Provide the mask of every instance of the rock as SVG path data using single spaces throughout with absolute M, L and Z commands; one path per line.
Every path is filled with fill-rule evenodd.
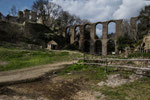
M 125 79 L 120 76 L 120 74 L 115 74 L 117 75 L 112 75 L 108 76 L 108 78 L 105 82 L 103 81 L 97 84 L 99 86 L 104 86 L 105 85 L 111 87 L 115 87 L 120 86 L 127 83 L 131 82 L 135 82 L 134 81 L 139 79 L 143 76 L 132 74 L 133 75 L 129 76 L 129 79 Z
M 0 65 L 4 66 L 8 64 L 8 62 L 0 61 Z
M 104 86 L 105 85 L 105 81 L 104 83 L 103 81 L 97 84 L 99 86 Z

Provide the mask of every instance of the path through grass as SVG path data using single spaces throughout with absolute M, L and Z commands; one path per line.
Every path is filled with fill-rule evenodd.
M 53 63 L 58 62 L 69 61 L 73 60 L 73 57 L 77 57 L 81 55 L 78 53 L 74 53 L 70 54 L 70 53 L 66 51 L 67 52 L 63 52 L 59 51 L 61 52 L 42 50 L 44 51 L 38 50 L 39 51 L 31 50 L 22 50 L 13 48 L 9 49 L 11 48 L 4 48 L 0 47 L 0 61 L 8 62 L 9 63 L 5 65 L 1 65 L 0 63 L 0 71 L 4 71 L 18 69 L 34 66 L 45 64 Z

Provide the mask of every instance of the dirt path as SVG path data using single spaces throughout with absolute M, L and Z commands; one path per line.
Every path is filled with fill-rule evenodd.
M 77 62 L 78 61 L 73 61 L 69 62 L 61 62 L 54 64 L 43 65 L 30 68 L 28 68 L 17 70 L 2 72 L 0 72 L 0 84 L 15 82 L 20 81 L 28 80 L 32 80 L 38 78 L 42 76 L 48 72 L 55 70 L 61 69 L 65 67 L 66 65 L 70 65 Z

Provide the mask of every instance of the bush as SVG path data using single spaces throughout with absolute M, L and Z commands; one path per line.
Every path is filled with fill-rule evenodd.
M 150 53 L 142 53 L 136 52 L 138 53 L 133 53 L 128 55 L 129 58 L 136 58 L 141 57 L 150 58 Z
M 134 45 L 135 41 L 132 39 L 130 39 L 130 38 L 126 33 L 124 37 L 119 37 L 117 41 L 118 47 L 119 52 L 120 51 L 124 51 L 125 47 L 134 47 Z

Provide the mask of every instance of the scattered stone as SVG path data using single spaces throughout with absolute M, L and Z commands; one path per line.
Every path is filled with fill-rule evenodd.
M 4 66 L 8 64 L 8 62 L 0 61 L 0 65 Z
M 66 74 L 71 75 L 73 73 L 68 73 Z
M 134 81 L 139 79 L 143 77 L 140 75 L 136 75 L 134 74 L 130 75 L 128 79 L 126 79 L 120 76 L 122 75 L 118 74 L 115 74 L 117 75 L 112 75 L 108 76 L 108 80 L 104 81 L 106 82 L 103 81 L 97 84 L 98 86 L 102 86 L 107 85 L 105 86 L 114 87 L 112 88 L 119 86 L 120 86 L 127 83 L 131 82 L 135 82 Z
M 78 91 L 80 92 L 77 92 L 73 99 L 78 100 L 105 100 L 105 96 L 99 92 L 83 91 Z M 99 98 L 96 97 L 101 97 Z

